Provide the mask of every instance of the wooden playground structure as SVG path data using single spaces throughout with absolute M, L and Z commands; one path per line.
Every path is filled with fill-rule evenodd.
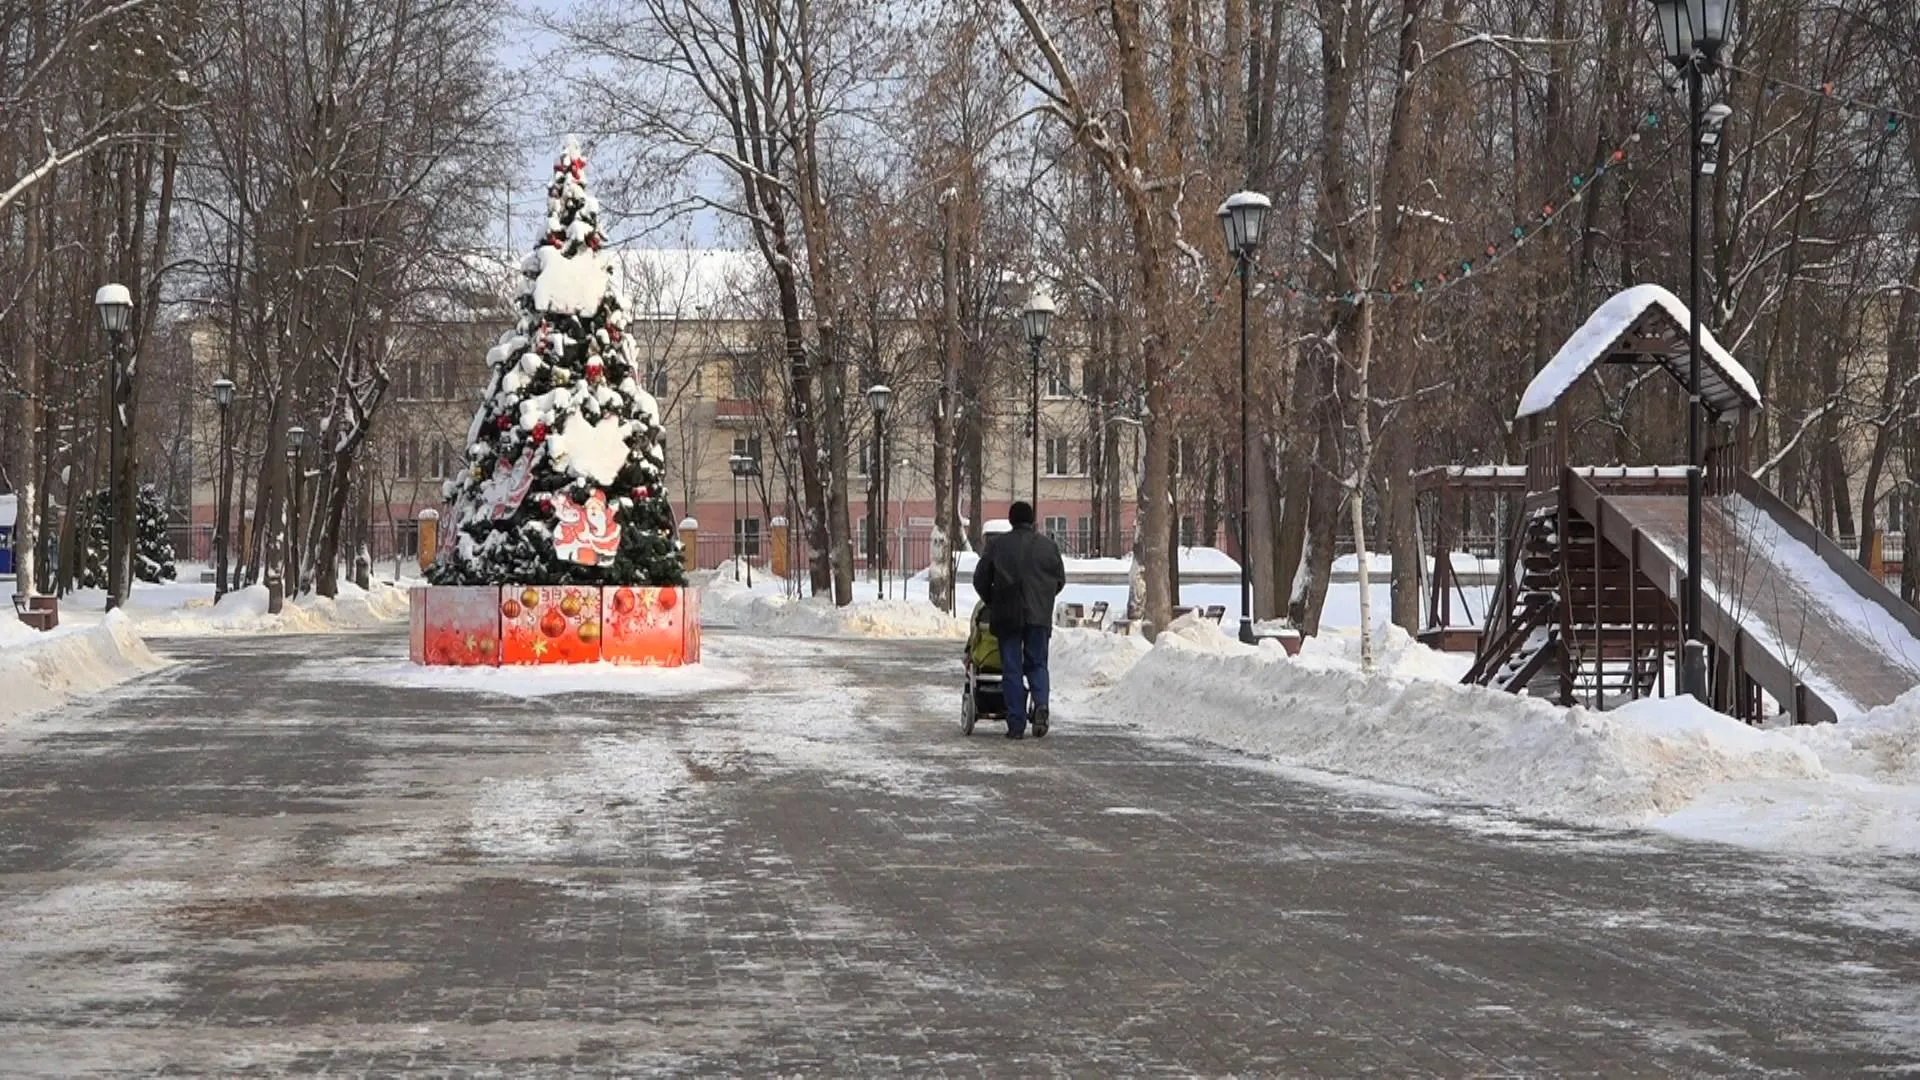
M 1569 391 L 1597 365 L 1658 365 L 1687 386 L 1688 318 L 1684 306 L 1662 288 L 1641 285 L 1611 298 L 1568 342 L 1527 388 L 1517 418 L 1527 426 L 1529 456 L 1525 466 L 1443 467 L 1419 476 L 1421 495 L 1437 503 L 1423 642 L 1476 655 L 1465 681 L 1597 709 L 1671 692 L 1683 634 L 1679 605 L 1686 587 L 1687 467 L 1669 465 L 1581 465 L 1569 463 Z M 1753 723 L 1772 705 L 1798 722 L 1829 721 L 1883 705 L 1920 683 L 1920 614 L 1747 472 L 1751 422 L 1761 403 L 1752 378 L 1708 333 L 1703 339 L 1701 398 L 1709 420 L 1704 473 L 1701 636 L 1708 646 L 1711 705 Z M 1455 581 L 1452 526 L 1474 504 L 1493 507 L 1503 523 L 1498 576 L 1483 611 L 1473 611 Z

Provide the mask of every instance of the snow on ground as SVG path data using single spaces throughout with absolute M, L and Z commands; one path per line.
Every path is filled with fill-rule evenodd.
M 60 600 L 60 626 L 46 634 L 22 625 L 10 610 L 0 615 L 0 723 L 45 710 L 84 695 L 103 690 L 164 665 L 146 646 L 146 637 L 215 634 L 304 633 L 377 628 L 407 618 L 406 590 L 378 584 L 370 591 L 342 581 L 338 598 L 304 597 L 289 601 L 279 616 L 267 614 L 267 591 L 263 585 L 243 589 L 213 602 L 211 585 L 183 582 L 136 583 L 122 609 L 105 612 L 103 590 L 80 590 Z
M 102 690 L 163 666 L 134 631 L 132 621 L 126 614 L 111 613 L 92 625 L 67 624 L 46 633 L 22 625 L 10 610 L 0 618 L 0 725 L 51 708 L 83 695 Z
M 1562 707 L 1457 683 L 1463 658 L 1434 653 L 1392 629 L 1376 638 L 1376 671 L 1360 673 L 1357 632 L 1311 638 L 1298 658 L 1288 658 L 1277 645 L 1243 646 L 1209 624 L 1183 619 L 1153 644 L 1080 630 L 1055 634 L 1054 665 L 1064 715 L 1205 741 L 1286 763 L 1581 825 L 1654 829 L 1682 836 L 1795 852 L 1829 854 L 1920 854 L 1920 689 L 1884 709 L 1832 726 L 1758 730 L 1685 699 L 1647 700 L 1607 712 Z
M 968 629 L 965 617 L 950 616 L 927 603 L 924 592 L 918 598 L 879 598 L 872 583 L 855 583 L 856 602 L 840 609 L 825 598 L 788 596 L 788 582 L 755 572 L 749 589 L 744 571 L 737 580 L 731 561 L 697 583 L 702 589 L 702 621 L 762 633 L 792 636 L 895 638 L 966 638 Z M 970 604 L 960 610 L 971 611 Z
M 485 692 L 516 697 L 541 697 L 577 693 L 615 693 L 626 696 L 658 697 L 692 695 L 735 689 L 747 683 L 747 673 L 735 667 L 705 663 L 675 668 L 598 663 L 551 665 L 516 665 L 500 667 L 424 667 L 405 661 L 372 661 L 360 663 L 329 662 L 313 666 L 315 677 L 401 687 Z
M 368 591 L 342 579 L 338 597 L 332 599 L 311 595 L 288 599 L 279 615 L 268 614 L 268 590 L 260 584 L 233 591 L 214 603 L 212 584 L 181 582 L 157 584 L 136 583 L 123 610 L 143 637 L 239 633 L 309 633 L 377 628 L 407 619 L 407 590 L 377 582 Z M 105 597 L 103 590 L 80 590 L 61 600 L 61 624 L 95 625 L 100 621 Z

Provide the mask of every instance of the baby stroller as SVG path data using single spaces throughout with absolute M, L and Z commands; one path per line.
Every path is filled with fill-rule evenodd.
M 965 671 L 961 717 L 962 735 L 971 735 L 979 719 L 1006 720 L 1006 709 L 1002 689 L 1002 667 L 998 641 L 989 628 L 989 612 L 984 604 L 977 604 L 972 616 L 964 663 Z

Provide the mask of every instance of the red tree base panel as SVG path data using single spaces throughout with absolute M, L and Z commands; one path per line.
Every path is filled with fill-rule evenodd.
M 507 586 L 419 586 L 410 589 L 410 657 L 414 663 L 435 666 L 491 666 L 529 664 L 610 662 L 633 665 L 673 667 L 700 662 L 700 627 L 697 590 L 678 587 L 583 586 Z

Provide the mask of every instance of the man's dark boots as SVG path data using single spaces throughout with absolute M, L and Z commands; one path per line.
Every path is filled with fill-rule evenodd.
M 1035 738 L 1041 738 L 1047 734 L 1049 722 L 1049 709 L 1045 705 L 1036 708 L 1031 719 L 1032 732 Z

